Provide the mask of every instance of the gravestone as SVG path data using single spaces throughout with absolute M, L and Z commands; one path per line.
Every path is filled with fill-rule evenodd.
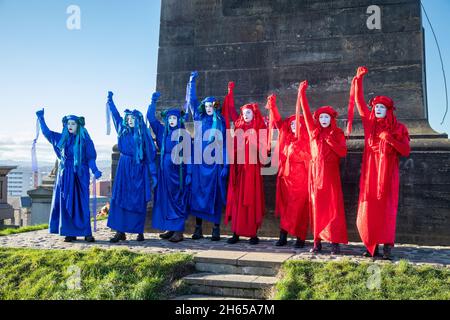
M 9 172 L 17 168 L 16 166 L 0 166 L 0 226 L 4 224 L 4 220 L 14 219 L 14 210 L 12 206 L 8 202 L 8 178 L 7 176 Z
M 192 70 L 199 70 L 197 89 L 199 97 L 216 96 L 223 100 L 226 93 L 228 80 L 236 82 L 235 95 L 237 107 L 249 102 L 257 102 L 263 111 L 267 95 L 276 93 L 283 118 L 294 113 L 298 86 L 302 80 L 308 79 L 310 84 L 308 95 L 313 109 L 330 104 L 339 112 L 339 126 L 345 127 L 350 84 L 358 66 L 365 65 L 371 70 L 365 81 L 366 99 L 379 95 L 390 95 L 395 101 L 399 120 L 408 126 L 412 139 L 413 152 L 408 159 L 402 159 L 400 167 L 401 179 L 397 238 L 399 242 L 423 244 L 449 244 L 450 238 L 450 145 L 447 135 L 437 133 L 429 127 L 425 80 L 424 34 L 419 0 L 166 0 L 162 0 L 160 41 L 157 82 L 157 90 L 162 93 L 159 109 L 184 105 L 186 83 Z M 359 240 L 355 226 L 362 152 L 364 143 L 360 122 L 357 115 L 354 132 L 349 143 L 349 154 L 342 162 L 342 170 L 347 218 L 351 240 Z M 275 176 L 265 176 L 267 210 L 266 217 L 261 234 L 278 235 L 278 222 L 273 218 L 275 181 Z

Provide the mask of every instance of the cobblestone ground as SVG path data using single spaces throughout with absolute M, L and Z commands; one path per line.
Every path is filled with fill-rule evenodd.
M 178 252 L 192 254 L 208 250 L 219 250 L 253 252 L 282 253 L 291 253 L 295 255 L 290 259 L 298 259 L 318 261 L 333 261 L 347 259 L 354 261 L 373 261 L 361 256 L 364 251 L 362 243 L 351 243 L 342 247 L 342 254 L 337 256 L 330 255 L 330 245 L 324 244 L 323 253 L 316 255 L 309 253 L 312 243 L 308 241 L 305 249 L 296 249 L 292 246 L 295 240 L 291 240 L 287 246 L 280 248 L 274 246 L 275 238 L 261 238 L 260 244 L 253 246 L 249 245 L 247 239 L 243 238 L 239 243 L 232 245 L 226 244 L 226 236 L 220 242 L 212 242 L 208 236 L 201 240 L 193 241 L 187 233 L 184 241 L 174 244 L 168 241 L 159 239 L 158 234 L 145 234 L 146 241 L 142 242 L 135 241 L 136 235 L 128 236 L 129 240 L 116 244 L 111 244 L 108 239 L 114 234 L 106 225 L 106 221 L 99 221 L 98 230 L 94 235 L 97 241 L 91 245 L 81 240 L 71 243 L 63 243 L 63 236 L 51 235 L 45 230 L 0 237 L 0 247 L 46 249 L 72 249 L 83 250 L 95 247 L 106 249 L 119 248 L 126 249 L 137 252 L 152 253 L 163 253 Z M 426 247 L 414 245 L 396 245 L 392 252 L 393 256 L 393 264 L 403 259 L 415 264 L 430 264 L 450 268 L 450 246 L 444 247 Z M 379 263 L 389 263 L 378 259 Z

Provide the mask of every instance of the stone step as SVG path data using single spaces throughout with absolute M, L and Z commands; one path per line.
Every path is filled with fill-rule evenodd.
M 264 267 L 242 266 L 237 266 L 229 264 L 223 264 L 209 263 L 197 262 L 195 265 L 195 269 L 199 272 L 205 273 L 224 274 L 234 274 L 247 275 L 270 276 L 276 276 L 279 271 L 279 267 L 274 267 L 268 268 Z
M 255 300 L 253 299 L 248 299 L 232 297 L 220 296 L 203 295 L 199 294 L 198 295 L 192 294 L 194 295 L 186 295 L 177 297 L 171 300 Z
M 229 296 L 239 298 L 264 299 L 270 296 L 270 292 L 277 281 L 276 277 L 252 275 L 231 274 L 196 273 L 183 278 L 183 282 L 187 284 L 191 290 L 192 293 L 197 294 L 220 296 Z
M 242 267 L 246 267 L 267 268 L 271 269 L 280 267 L 282 263 L 291 258 L 294 255 L 290 253 L 244 252 L 240 251 L 208 250 L 197 254 L 194 258 L 195 263 L 214 264 Z

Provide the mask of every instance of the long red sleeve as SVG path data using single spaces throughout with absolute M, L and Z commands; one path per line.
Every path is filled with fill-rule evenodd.
M 368 119 L 370 115 L 370 112 L 368 107 L 365 101 L 364 95 L 363 78 L 364 77 L 356 77 L 355 95 L 357 108 L 359 113 L 361 117 L 366 118 Z
M 315 128 L 314 121 L 306 95 L 306 92 L 304 91 L 299 90 L 300 100 L 303 113 L 305 120 L 305 121 L 309 136 L 311 137 L 313 132 Z
M 345 137 L 343 133 L 339 130 L 336 130 L 336 133 L 334 133 L 327 139 L 326 140 L 327 143 L 338 156 L 342 158 L 346 156 L 347 154 L 347 149 Z

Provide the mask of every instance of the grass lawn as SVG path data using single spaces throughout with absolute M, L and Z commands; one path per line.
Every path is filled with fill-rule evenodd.
M 334 262 L 289 261 L 283 265 L 283 278 L 277 285 L 276 299 L 288 300 L 398 300 L 421 299 L 450 300 L 450 269 L 427 266 L 414 266 L 403 260 L 398 264 L 374 264 L 366 263 L 360 264 L 348 261 Z
M 141 300 L 146 299 L 157 300 L 169 298 L 183 291 L 177 280 L 193 271 L 192 257 L 184 254 L 143 254 L 135 253 L 125 250 L 105 250 L 94 248 L 86 251 L 64 250 L 4 249 L 0 249 L 0 300 L 11 299 L 35 299 L 39 300 L 74 299 L 124 299 Z
M 9 228 L 1 230 L 0 228 L 0 236 L 7 236 L 9 235 L 22 233 L 40 230 L 47 229 L 49 225 L 45 224 L 41 224 L 43 225 L 30 226 L 17 228 Z

